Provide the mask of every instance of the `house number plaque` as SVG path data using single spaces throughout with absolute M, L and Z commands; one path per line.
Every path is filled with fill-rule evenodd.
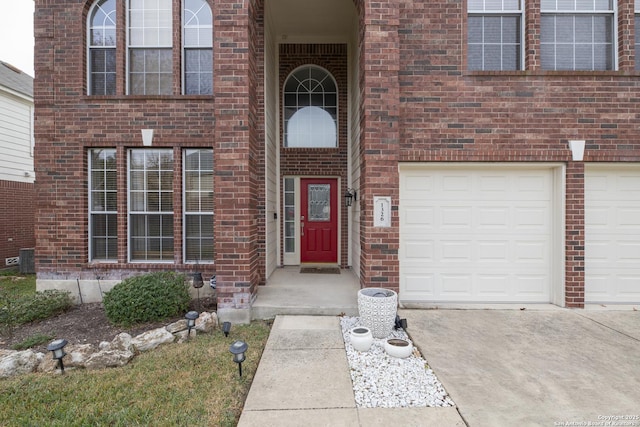
M 374 196 L 374 227 L 391 227 L 391 197 L 386 197 Z

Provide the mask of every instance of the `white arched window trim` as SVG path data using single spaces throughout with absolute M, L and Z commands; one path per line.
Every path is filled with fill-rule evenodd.
M 337 130 L 338 116 L 338 86 L 332 74 L 326 69 L 316 65 L 307 64 L 292 71 L 287 78 L 283 87 L 284 146 L 288 148 L 334 148 L 338 146 L 338 134 Z

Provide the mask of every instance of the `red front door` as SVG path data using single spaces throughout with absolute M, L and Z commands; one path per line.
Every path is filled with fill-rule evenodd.
M 301 263 L 337 263 L 338 256 L 338 228 L 337 179 L 332 179 L 311 178 L 313 179 L 301 179 L 301 216 L 300 220 L 301 250 Z

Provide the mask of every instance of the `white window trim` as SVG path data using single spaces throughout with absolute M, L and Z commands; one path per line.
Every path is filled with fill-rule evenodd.
M 85 35 L 86 39 L 86 67 L 87 91 L 88 95 L 93 95 L 91 90 L 92 86 L 92 82 L 91 53 L 93 47 L 91 38 L 92 18 L 95 8 L 98 7 L 99 0 L 94 0 L 94 2 L 90 8 L 87 14 Z M 117 45 L 111 47 L 103 47 L 101 48 L 117 49 Z M 116 36 L 118 31 L 117 23 L 117 21 L 115 27 Z M 117 0 L 116 2 L 116 18 L 117 16 Z
M 143 45 L 132 45 L 130 39 L 130 14 L 131 0 L 127 0 L 126 4 L 125 19 L 125 36 L 126 44 L 125 67 L 125 72 L 126 76 L 125 81 L 126 88 L 125 90 L 127 95 L 131 95 L 130 84 L 130 76 L 131 70 L 130 55 L 132 49 L 169 49 L 173 50 L 173 14 L 172 12 L 171 26 L 170 30 L 171 34 L 171 39 L 170 44 L 166 45 L 145 46 Z M 173 66 L 172 68 L 172 77 L 173 75 Z M 137 95 L 140 96 L 147 96 L 145 95 Z
M 612 31 L 613 67 L 611 70 L 593 70 L 594 72 L 601 71 L 618 71 L 619 67 L 618 42 L 618 15 L 617 0 L 611 0 L 612 9 L 600 10 L 602 9 L 584 10 L 568 10 L 546 9 L 540 9 L 540 25 L 542 25 L 542 16 L 547 15 L 609 15 L 612 17 L 613 25 Z M 576 69 L 575 71 L 592 71 L 590 70 Z M 554 70 L 545 70 L 549 72 Z
M 182 94 L 185 95 L 186 93 L 186 51 L 190 49 L 211 49 L 213 52 L 213 45 L 196 45 L 192 46 L 185 43 L 186 38 L 185 35 L 185 30 L 190 27 L 186 26 L 185 7 L 185 0 L 183 0 L 181 6 L 181 15 L 182 19 L 181 24 L 182 43 L 181 50 L 181 78 Z M 213 33 L 213 25 L 204 25 L 199 27 L 207 29 L 207 28 Z M 204 0 L 203 0 L 210 9 L 212 14 L 211 6 Z M 213 35 L 212 38 L 213 41 Z
M 131 173 L 131 153 L 134 151 L 142 151 L 145 149 L 129 149 L 127 152 L 127 166 L 126 170 L 127 178 L 127 195 L 126 193 L 127 201 L 127 257 L 128 263 L 153 264 L 173 264 L 176 262 L 175 258 L 168 260 L 154 260 L 132 259 L 131 228 L 132 223 L 131 219 L 132 213 L 130 192 L 131 188 L 130 171 Z M 151 214 L 158 215 L 175 215 L 175 206 L 172 212 L 162 211 L 153 212 L 145 211 L 135 211 L 135 215 L 147 215 Z M 173 154 L 173 149 L 158 148 L 147 151 L 170 152 Z M 175 236 L 175 226 L 173 231 L 174 247 L 174 254 L 176 241 Z M 174 164 L 173 172 L 175 180 L 175 162 Z
M 88 180 L 87 178 L 88 186 L 88 259 L 90 263 L 112 263 L 117 262 L 117 257 L 112 259 L 94 259 L 95 256 L 93 252 L 93 233 L 92 235 L 93 225 L 92 221 L 94 214 L 106 214 L 104 215 L 114 214 L 118 217 L 118 211 L 93 211 L 92 206 L 93 206 L 92 175 L 93 170 L 91 160 L 91 153 L 94 151 L 103 149 L 117 151 L 112 148 L 92 148 L 87 151 L 87 162 L 88 167 L 87 170 Z M 116 238 L 119 238 L 118 234 L 116 234 Z
M 521 0 L 522 9 L 518 10 L 506 10 L 495 11 L 469 10 L 467 16 L 489 16 L 493 15 L 498 16 L 519 16 L 520 24 L 520 67 L 516 70 L 483 70 L 473 70 L 476 71 L 521 71 L 525 69 L 525 35 L 526 31 L 525 26 L 525 9 L 524 0 Z M 468 47 L 468 40 L 467 45 Z
M 286 149 L 310 149 L 319 148 L 332 149 L 339 148 L 340 144 L 340 131 L 339 127 L 340 117 L 340 90 L 333 74 L 324 67 L 313 64 L 306 64 L 301 66 L 300 66 L 290 72 L 285 79 L 281 89 L 282 109 L 282 124 L 283 128 L 282 141 L 282 146 Z M 336 127 L 336 141 L 335 146 L 331 147 L 289 147 L 287 143 L 287 128 L 286 109 L 287 107 L 285 97 L 285 88 L 287 83 L 292 76 L 302 68 L 315 68 L 323 71 L 327 74 L 334 84 L 336 89 L 336 117 L 334 122 Z
M 187 206 L 186 197 L 186 155 L 189 150 L 206 150 L 213 151 L 212 149 L 198 148 L 186 148 L 182 150 L 182 229 L 182 244 L 183 262 L 186 264 L 214 264 L 216 259 L 210 260 L 203 260 L 195 261 L 187 260 L 187 236 L 186 229 L 187 223 L 186 218 L 188 215 L 186 207 Z M 201 211 L 197 212 L 188 211 L 194 215 L 200 215 L 204 214 L 207 215 L 211 214 L 215 220 L 215 210 L 211 211 Z M 215 228 L 214 230 L 214 245 L 215 243 Z M 215 197 L 215 187 L 214 189 L 214 199 Z M 215 165 L 213 173 L 215 174 Z

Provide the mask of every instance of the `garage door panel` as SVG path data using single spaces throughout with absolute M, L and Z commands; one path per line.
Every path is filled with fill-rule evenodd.
M 548 294 L 547 286 L 548 288 L 549 277 L 544 275 L 519 275 L 515 282 L 517 290 L 517 295 L 526 295 L 535 300 L 542 297 L 546 297 Z
M 462 298 L 466 299 L 472 297 L 472 291 L 473 285 L 472 274 L 469 273 L 465 274 L 441 274 L 440 276 L 441 288 L 439 294 L 445 298 L 453 298 L 458 299 Z
M 482 263 L 502 263 L 509 262 L 509 241 L 505 240 L 481 240 L 477 242 L 478 248 L 478 261 Z
M 640 300 L 640 274 L 636 274 L 626 275 L 623 274 L 619 275 L 618 288 L 618 293 L 632 300 Z
M 412 273 L 408 272 L 403 279 L 404 283 L 403 287 L 408 294 L 418 293 L 426 298 L 435 296 L 435 274 L 424 274 L 420 272 Z
M 530 263 L 534 262 L 545 263 L 548 261 L 548 253 L 547 251 L 548 241 L 518 241 L 515 245 L 515 262 Z
M 434 258 L 434 242 L 427 240 L 418 240 L 414 241 L 405 242 L 403 246 L 404 250 L 404 257 L 411 261 L 424 262 L 432 262 Z
M 598 165 L 592 164 L 585 167 L 585 302 L 590 303 L 622 303 L 633 304 L 640 303 L 640 165 L 636 164 Z
M 440 227 L 447 229 L 459 229 L 468 230 L 472 227 L 473 211 L 470 207 L 460 207 L 444 206 L 440 208 L 441 216 Z
M 431 170 L 401 169 L 400 240 L 401 298 L 406 301 L 495 302 L 549 302 L 551 287 L 551 249 L 553 174 L 552 169 L 475 168 L 471 166 L 467 169 L 448 170 L 440 167 Z
M 478 283 L 478 293 L 483 296 L 484 299 L 488 299 L 508 296 L 511 282 L 509 275 L 504 274 L 500 275 L 494 274 L 479 274 L 477 279 Z

